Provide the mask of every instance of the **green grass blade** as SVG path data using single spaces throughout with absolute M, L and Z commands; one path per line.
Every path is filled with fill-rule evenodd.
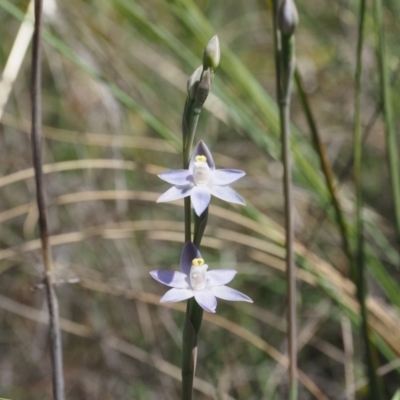
M 393 111 L 391 91 L 391 87 L 387 62 L 385 36 L 382 13 L 382 0 L 374 0 L 374 7 L 375 24 L 378 38 L 378 48 L 377 52 L 378 58 L 380 76 L 381 90 L 381 94 L 383 102 L 383 106 L 386 132 L 387 148 L 390 174 L 395 212 L 396 230 L 400 239 L 400 176 L 399 155 L 399 151 L 395 129 L 393 121 Z

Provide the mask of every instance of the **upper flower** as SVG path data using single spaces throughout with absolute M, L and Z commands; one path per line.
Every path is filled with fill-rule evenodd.
M 215 164 L 211 154 L 208 148 L 203 141 L 200 141 L 193 152 L 190 162 L 188 170 L 173 170 L 162 173 L 157 176 L 174 186 L 158 198 L 156 202 L 164 202 L 171 201 L 186 197 L 190 195 L 195 213 L 200 216 L 209 205 L 211 194 L 220 199 L 233 203 L 245 205 L 245 202 L 242 197 L 227 185 L 237 180 L 245 175 L 244 171 L 233 169 L 215 169 Z
M 199 305 L 207 312 L 215 313 L 217 302 L 216 297 L 227 300 L 253 302 L 250 298 L 242 293 L 224 285 L 231 281 L 236 274 L 236 271 L 231 269 L 223 269 L 207 271 L 208 266 L 201 257 L 201 254 L 193 243 L 187 242 L 183 249 L 181 257 L 181 271 L 159 270 L 149 272 L 153 278 L 163 284 L 172 287 L 160 300 L 160 302 L 176 302 L 188 299 L 194 297 Z

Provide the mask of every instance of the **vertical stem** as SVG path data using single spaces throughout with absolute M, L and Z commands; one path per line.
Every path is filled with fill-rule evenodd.
M 182 372 L 182 400 L 191 400 L 193 393 L 193 384 L 197 360 L 197 336 L 201 326 L 203 315 L 203 310 L 197 303 L 193 297 L 187 301 L 187 305 L 183 335 L 183 349 Z M 208 217 L 208 207 L 200 217 L 195 214 L 195 223 L 193 243 L 199 248 Z
M 353 266 L 353 279 L 357 289 L 357 298 L 360 305 L 361 315 L 361 330 L 365 347 L 365 352 L 367 367 L 370 393 L 369 393 L 370 400 L 383 400 L 383 391 L 376 371 L 377 367 L 377 356 L 375 347 L 372 341 L 370 329 L 368 323 L 368 312 L 366 302 L 366 293 L 367 289 L 365 279 L 364 237 L 363 230 L 363 218 L 362 211 L 363 207 L 362 192 L 362 148 L 361 125 L 361 87 L 362 61 L 361 57 L 364 38 L 364 25 L 366 4 L 365 0 L 361 0 L 358 30 L 357 53 L 355 80 L 354 128 L 354 178 L 356 189 L 356 232 L 357 244 L 355 262 Z
M 217 37 L 213 37 L 212 41 L 214 49 L 210 49 L 208 44 L 204 53 L 211 51 L 215 55 L 205 63 L 203 61 L 203 69 L 197 86 L 188 87 L 188 97 L 185 105 L 182 124 L 183 132 L 183 168 L 188 169 L 190 156 L 199 117 L 204 103 L 209 93 L 213 76 L 213 69 L 216 68 L 219 62 L 219 45 Z M 197 336 L 200 329 L 203 315 L 203 310 L 197 303 L 193 297 L 187 302 L 187 306 L 183 336 L 182 384 L 182 400 L 191 400 L 193 392 L 193 383 L 197 359 Z M 195 214 L 194 242 L 195 246 L 199 248 L 207 222 L 208 214 L 208 207 L 203 214 L 199 217 Z M 191 240 L 191 221 L 190 198 L 185 198 L 185 238 L 186 242 Z M 188 85 L 195 85 L 190 78 Z M 205 65 L 211 61 L 213 65 L 208 67 Z
M 397 233 L 400 240 L 400 178 L 399 155 L 399 151 L 395 129 L 393 122 L 393 113 L 391 95 L 391 88 L 386 58 L 385 39 L 382 15 L 382 0 L 375 0 L 374 3 L 375 8 L 374 12 L 376 27 L 378 35 L 378 54 L 382 96 L 386 130 L 387 147 L 392 191 L 393 191 L 393 198 L 395 213 L 395 218 Z
M 284 194 L 285 198 L 286 232 L 286 273 L 288 288 L 287 294 L 288 308 L 288 349 L 290 364 L 289 376 L 290 380 L 290 400 L 297 399 L 297 351 L 296 292 L 296 278 L 294 256 L 294 225 L 291 164 L 290 139 L 290 93 L 288 89 L 288 93 L 282 101 L 280 107 L 282 142 L 282 153 L 284 169 Z
M 296 281 L 294 255 L 294 228 L 293 207 L 292 184 L 291 158 L 290 143 L 290 104 L 295 61 L 294 60 L 294 39 L 293 35 L 290 36 L 282 35 L 278 29 L 277 22 L 278 4 L 278 0 L 273 0 L 273 19 L 275 48 L 276 80 L 277 95 L 280 117 L 280 123 L 282 146 L 282 158 L 284 169 L 283 185 L 284 189 L 284 199 L 285 203 L 284 207 L 286 219 L 285 223 L 286 233 L 286 266 L 287 288 L 288 316 L 287 314 L 288 328 L 289 379 L 289 396 L 290 400 L 297 400 L 297 356 L 296 289 Z
M 47 300 L 49 312 L 50 328 L 50 342 L 52 366 L 53 394 L 55 400 L 64 400 L 64 384 L 62 358 L 62 347 L 59 317 L 58 303 L 54 287 L 54 278 L 47 222 L 46 204 L 42 169 L 41 110 L 41 40 L 42 0 L 35 0 L 35 22 L 33 39 L 32 62 L 31 92 L 32 100 L 32 128 L 31 133 L 33 164 L 35 172 L 35 176 L 37 203 L 39 215 L 39 225 L 42 248 L 42 253 L 45 272 L 44 282 L 45 282 Z
M 203 310 L 197 303 L 193 297 L 187 301 L 187 305 L 183 335 L 182 372 L 182 400 L 191 400 L 193 395 L 193 384 L 197 360 L 197 336 L 201 326 L 203 314 Z M 188 98 L 185 105 L 183 120 L 183 168 L 188 169 L 190 157 L 198 120 L 201 112 L 201 106 L 196 108 L 196 102 L 192 101 Z M 194 243 L 199 248 L 207 221 L 208 213 L 208 207 L 201 217 L 195 216 Z M 185 242 L 191 241 L 191 204 L 190 197 L 185 197 L 184 202 L 185 228 Z
M 183 140 L 182 141 L 183 146 L 182 150 L 183 158 L 183 169 L 187 169 L 189 164 L 190 151 L 191 147 L 191 137 L 194 137 L 194 133 L 192 133 L 192 123 L 189 129 L 189 122 L 191 115 L 191 111 L 193 107 L 193 102 L 188 98 L 185 103 L 184 111 L 182 121 Z M 190 197 L 184 197 L 184 210 L 185 232 L 185 243 L 191 240 L 191 202 Z
M 349 261 L 350 266 L 353 264 L 353 256 L 348 237 L 349 237 L 345 216 L 341 208 L 340 201 L 335 184 L 333 171 L 327 157 L 325 147 L 321 140 L 313 114 L 310 107 L 307 95 L 304 90 L 301 75 L 297 67 L 294 74 L 297 91 L 301 103 L 310 129 L 313 141 L 320 160 L 321 167 L 330 193 L 336 216 L 336 220 L 341 234 L 343 250 Z
M 192 100 L 188 98 L 185 104 L 182 123 L 183 135 L 183 168 L 187 169 L 189 165 L 190 157 L 191 152 L 198 121 L 202 108 L 202 106 L 197 106 L 196 99 Z M 186 197 L 184 200 L 184 209 L 185 231 L 185 242 L 191 241 L 191 204 L 190 197 Z
M 352 275 L 357 291 L 357 298 L 360 305 L 361 313 L 361 329 L 365 348 L 365 352 L 369 383 L 369 398 L 372 400 L 383 400 L 383 390 L 376 372 L 377 354 L 371 336 L 370 329 L 368 323 L 368 312 L 366 302 L 366 291 L 367 291 L 364 273 L 365 269 L 363 222 L 363 218 L 362 211 L 363 207 L 362 190 L 362 146 L 361 123 L 361 87 L 362 65 L 362 53 L 364 34 L 364 25 L 366 5 L 366 0 L 361 0 L 360 6 L 357 47 L 356 56 L 355 89 L 355 110 L 354 133 L 354 177 L 356 189 L 356 236 L 357 242 L 355 262 Z
M 354 347 L 352 333 L 352 329 L 350 320 L 347 316 L 343 315 L 341 318 L 341 322 L 342 334 L 344 349 L 344 368 L 345 374 L 346 396 L 346 400 L 355 400 L 354 385 L 355 387 L 353 355 L 354 357 Z

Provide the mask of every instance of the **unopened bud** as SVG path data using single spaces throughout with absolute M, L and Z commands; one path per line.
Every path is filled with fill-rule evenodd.
M 197 89 L 195 100 L 195 105 L 193 106 L 197 109 L 202 107 L 204 103 L 208 96 L 211 86 L 211 84 L 210 69 L 208 69 L 203 73 L 203 77 L 202 79 L 199 83 Z
M 210 68 L 214 70 L 218 67 L 220 60 L 220 47 L 219 40 L 217 35 L 214 35 L 208 43 L 205 49 L 203 56 L 203 66 L 204 70 Z
M 195 99 L 198 86 L 201 76 L 203 70 L 203 66 L 199 66 L 193 73 L 190 77 L 187 83 L 187 88 L 188 96 L 190 100 L 194 100 Z
M 278 26 L 283 35 L 290 36 L 294 33 L 296 26 L 298 25 L 299 19 L 298 12 L 294 0 L 283 0 L 279 8 L 278 13 Z

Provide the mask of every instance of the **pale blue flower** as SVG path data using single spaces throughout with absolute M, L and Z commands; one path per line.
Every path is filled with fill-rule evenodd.
M 228 186 L 230 183 L 234 182 L 245 175 L 244 171 L 233 169 L 215 169 L 215 164 L 212 156 L 208 148 L 203 141 L 200 141 L 196 147 L 193 153 L 190 161 L 188 170 L 175 170 L 167 171 L 158 175 L 163 180 L 175 186 L 167 191 L 158 198 L 157 202 L 167 202 L 190 196 L 195 213 L 199 216 L 203 213 L 208 206 L 212 195 L 225 201 L 238 204 L 245 205 L 245 202 L 241 196 Z
M 237 272 L 232 269 L 223 269 L 207 271 L 208 266 L 201 257 L 201 254 L 193 243 L 187 242 L 183 249 L 181 257 L 181 271 L 161 270 L 151 271 L 150 273 L 153 278 L 163 284 L 172 287 L 160 300 L 160 302 L 176 302 L 188 299 L 194 297 L 198 304 L 206 311 L 211 313 L 215 313 L 217 302 L 216 297 L 227 300 L 253 302 L 249 297 L 242 293 L 225 285 L 233 279 Z

